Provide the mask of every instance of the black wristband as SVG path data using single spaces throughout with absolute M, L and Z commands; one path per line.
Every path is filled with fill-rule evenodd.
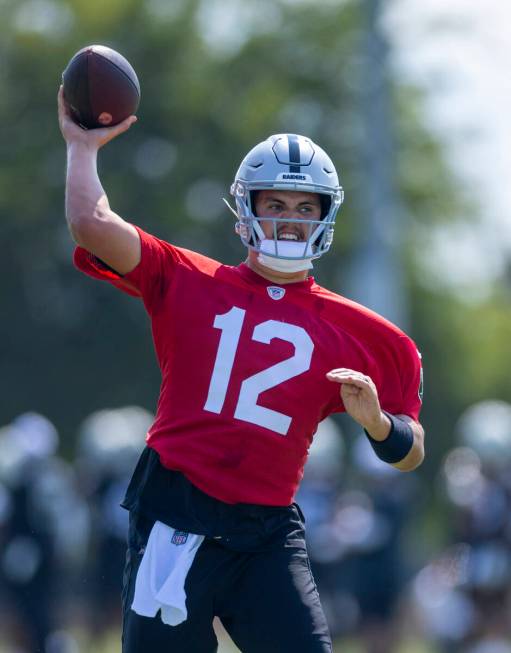
M 412 428 L 406 421 L 383 410 L 391 422 L 391 429 L 388 436 L 382 441 L 378 441 L 372 438 L 370 434 L 364 429 L 364 431 L 373 449 L 378 457 L 383 461 L 392 464 L 403 460 L 412 448 L 414 439 Z

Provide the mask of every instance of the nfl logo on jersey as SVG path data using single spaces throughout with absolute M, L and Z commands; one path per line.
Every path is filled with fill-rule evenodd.
M 185 544 L 188 538 L 189 532 L 179 531 L 176 530 L 173 535 L 171 539 L 171 543 L 178 546 L 181 545 Z
M 283 298 L 285 294 L 285 289 L 280 287 L 274 286 L 269 286 L 268 285 L 267 290 L 269 297 L 275 300 L 279 300 Z

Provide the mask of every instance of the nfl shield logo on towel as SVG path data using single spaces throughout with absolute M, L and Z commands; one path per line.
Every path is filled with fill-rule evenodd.
M 176 530 L 173 535 L 171 539 L 171 543 L 177 545 L 181 545 L 185 544 L 188 538 L 189 532 L 179 531 Z
M 274 286 L 268 286 L 267 289 L 268 294 L 271 298 L 275 300 L 279 300 L 283 298 L 285 294 L 285 289 L 280 287 Z

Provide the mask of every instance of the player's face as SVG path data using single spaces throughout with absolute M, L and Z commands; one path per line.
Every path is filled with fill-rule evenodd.
M 298 222 L 290 222 L 286 223 L 284 219 L 298 220 L 302 219 L 319 220 L 321 216 L 321 206 L 318 194 L 306 192 L 274 190 L 260 190 L 257 195 L 255 202 L 255 214 L 259 217 L 265 217 L 278 218 L 284 221 L 277 224 L 277 239 L 284 240 L 305 241 L 309 235 L 309 227 Z M 274 239 L 274 222 L 261 220 L 260 224 L 266 238 Z

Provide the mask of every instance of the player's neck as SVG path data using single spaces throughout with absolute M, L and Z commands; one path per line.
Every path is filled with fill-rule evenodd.
M 281 285 L 303 281 L 309 277 L 308 270 L 304 270 L 296 272 L 280 272 L 267 267 L 259 263 L 256 252 L 250 251 L 248 256 L 245 262 L 248 267 L 257 274 L 270 281 Z

